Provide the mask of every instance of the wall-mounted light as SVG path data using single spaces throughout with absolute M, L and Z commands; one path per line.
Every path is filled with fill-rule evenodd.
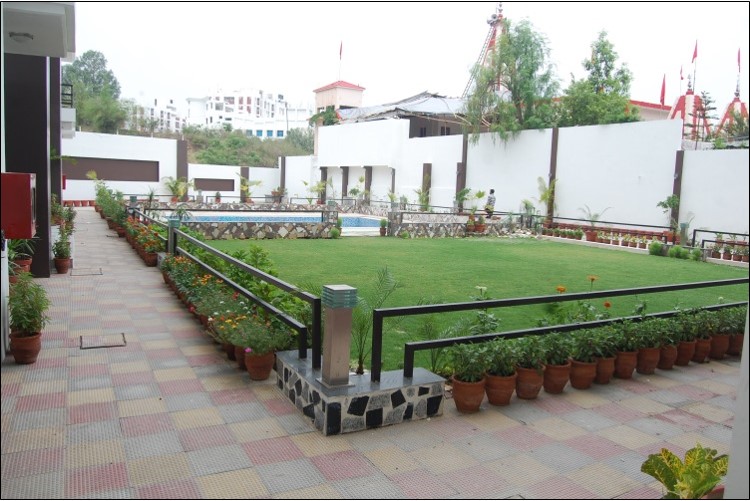
M 26 43 L 33 40 L 34 36 L 27 32 L 10 32 L 9 37 L 14 41 L 18 43 Z

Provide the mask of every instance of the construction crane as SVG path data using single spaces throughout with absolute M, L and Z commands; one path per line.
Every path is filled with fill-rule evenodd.
M 497 39 L 497 27 L 502 25 L 503 16 L 502 9 L 502 2 L 499 2 L 495 13 L 493 13 L 487 21 L 490 27 L 479 56 L 476 63 L 471 71 L 471 75 L 462 95 L 463 98 L 466 98 L 471 90 L 476 81 L 476 77 L 480 67 L 486 65 L 488 55 L 494 47 Z

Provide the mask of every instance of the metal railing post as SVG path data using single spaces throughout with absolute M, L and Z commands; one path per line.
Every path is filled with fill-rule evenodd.
M 382 346 L 383 328 L 383 316 L 377 309 L 373 311 L 373 325 L 371 357 L 371 381 L 380 382 L 381 370 Z
M 178 235 L 175 230 L 179 229 L 181 222 L 179 218 L 170 218 L 169 220 L 167 246 L 167 252 L 170 254 L 175 255 L 175 252 L 178 246 Z

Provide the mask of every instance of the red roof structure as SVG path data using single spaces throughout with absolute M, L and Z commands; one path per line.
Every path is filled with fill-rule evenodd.
M 324 86 L 312 91 L 316 93 L 336 88 L 342 88 L 354 90 L 365 90 L 365 88 L 359 86 L 342 80 L 340 80 Z
M 733 100 L 728 105 L 716 130 L 717 134 L 721 133 L 724 128 L 729 126 L 734 123 L 735 115 L 742 117 L 746 120 L 748 119 L 748 112 L 747 105 L 741 101 L 739 96 L 740 94 L 739 83 L 738 83 Z
M 711 129 L 705 114 L 701 118 L 701 111 L 703 108 L 703 102 L 701 97 L 694 94 L 689 75 L 688 78 L 688 88 L 685 94 L 679 97 L 669 112 L 668 119 L 675 119 L 680 118 L 683 122 L 683 138 L 693 140 L 698 140 L 706 137 L 710 135 Z

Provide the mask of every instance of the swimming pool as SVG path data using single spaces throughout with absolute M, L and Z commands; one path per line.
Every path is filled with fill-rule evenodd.
M 321 216 L 287 216 L 251 215 L 252 214 L 238 215 L 223 215 L 215 214 L 213 215 L 193 215 L 183 221 L 187 223 L 194 222 L 245 222 L 262 223 L 266 222 L 275 223 L 289 222 L 296 223 L 317 223 L 321 222 Z M 379 219 L 370 217 L 358 216 L 341 216 L 343 227 L 372 228 L 379 227 Z

